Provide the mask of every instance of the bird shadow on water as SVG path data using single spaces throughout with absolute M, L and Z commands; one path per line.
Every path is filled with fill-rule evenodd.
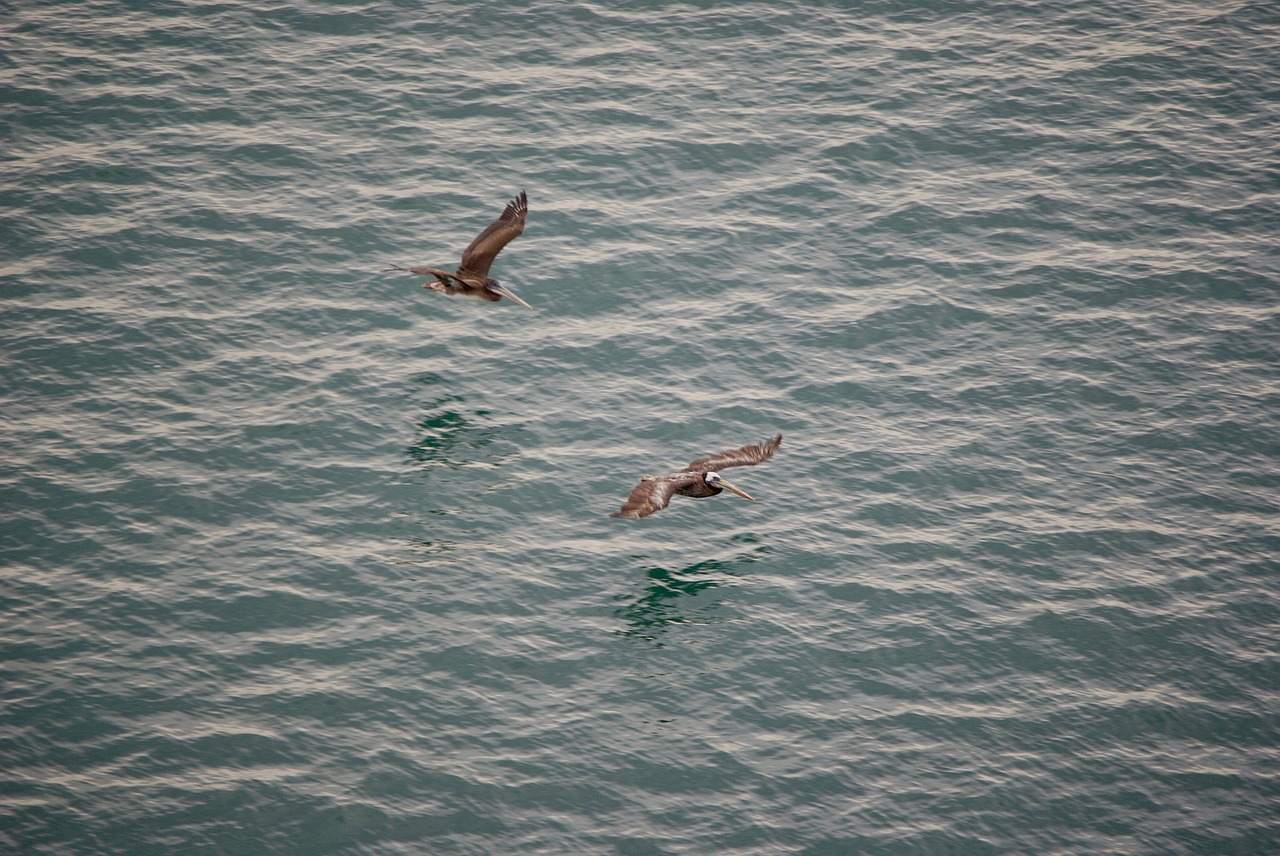
M 408 536 L 397 539 L 394 563 L 412 566 L 424 566 L 459 548 L 458 531 L 466 531 L 467 511 L 484 492 L 502 484 L 492 476 L 519 448 L 507 438 L 502 426 L 488 424 L 488 410 L 467 408 L 464 395 L 438 389 L 447 379 L 428 372 L 414 379 L 417 384 L 434 388 L 424 402 L 422 395 L 414 394 L 418 415 L 414 423 L 414 440 L 402 449 L 406 469 L 389 489 L 399 507 L 398 525 L 412 530 Z M 475 469 L 489 473 L 483 490 L 476 490 Z M 448 533 L 441 538 L 442 527 Z
M 466 410 L 464 397 L 454 393 L 444 393 L 435 397 L 424 405 L 416 423 L 417 437 L 405 450 L 406 457 L 418 470 L 439 466 L 455 468 L 464 466 L 486 457 L 486 451 L 499 437 L 499 430 L 484 423 L 489 411 L 481 409 Z
M 644 581 L 638 596 L 634 593 L 619 595 L 613 599 L 621 604 L 613 613 L 625 622 L 626 628 L 614 632 L 621 636 L 651 643 L 656 647 L 664 647 L 663 637 L 672 627 L 724 624 L 734 619 L 726 610 L 722 589 L 741 584 L 746 575 L 745 568 L 771 552 L 766 545 L 757 545 L 748 552 L 726 560 L 706 559 L 678 569 L 650 566 L 646 568 Z M 647 556 L 632 556 L 633 561 L 648 563 Z M 736 540 L 753 542 L 755 538 L 739 536 Z

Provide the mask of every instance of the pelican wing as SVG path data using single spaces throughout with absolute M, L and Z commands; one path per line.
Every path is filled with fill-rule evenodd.
M 667 507 L 678 485 L 677 480 L 670 477 L 645 477 L 631 492 L 619 511 L 609 515 L 614 517 L 645 518 Z
M 681 470 L 685 472 L 717 472 L 732 467 L 756 465 L 772 457 L 781 443 L 782 435 L 778 434 L 775 438 L 759 443 L 706 456 L 693 461 Z
M 454 274 L 443 270 L 427 267 L 413 267 L 409 268 L 395 267 L 385 269 L 388 271 L 402 271 L 423 276 L 433 276 L 442 283 L 448 284 L 450 280 L 457 282 L 463 287 L 469 287 L 469 284 Z
M 463 252 L 458 273 L 462 277 L 473 276 L 483 280 L 487 278 L 489 269 L 494 259 L 507 244 L 523 232 L 528 212 L 526 195 L 524 191 L 507 204 L 500 216 L 480 233 Z

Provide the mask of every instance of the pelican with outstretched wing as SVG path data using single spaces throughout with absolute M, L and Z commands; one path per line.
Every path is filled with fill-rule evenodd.
M 494 302 L 506 297 L 530 309 L 530 305 L 497 280 L 487 276 L 491 265 L 502 249 L 523 232 L 528 212 L 526 192 L 522 192 L 507 204 L 500 216 L 481 232 L 463 252 L 460 265 L 454 273 L 430 267 L 390 267 L 383 272 L 400 271 L 435 278 L 423 284 L 425 288 L 449 295 L 468 296 Z
M 697 459 L 681 470 L 664 476 L 646 475 L 632 491 L 620 510 L 610 515 L 614 517 L 645 518 L 667 507 L 673 495 L 701 498 L 716 496 L 726 489 L 748 500 L 754 500 L 746 492 L 724 480 L 719 474 L 720 470 L 741 466 L 753 466 L 771 458 L 783 440 L 780 433 L 773 439 Z

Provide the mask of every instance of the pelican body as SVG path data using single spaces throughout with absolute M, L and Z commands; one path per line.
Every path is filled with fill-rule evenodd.
M 522 192 L 507 204 L 500 216 L 481 232 L 464 251 L 458 268 L 454 273 L 431 267 L 390 267 L 386 271 L 401 271 L 435 278 L 424 283 L 424 288 L 453 296 L 466 296 L 496 303 L 504 296 L 532 310 L 532 307 L 499 281 L 488 276 L 490 266 L 500 251 L 523 232 L 528 213 L 526 192 Z
M 780 445 L 782 438 L 780 434 L 771 440 L 699 458 L 677 472 L 666 475 L 645 475 L 633 490 L 619 511 L 612 513 L 611 517 L 645 518 L 667 507 L 672 497 L 678 495 L 694 498 L 706 498 L 718 495 L 727 490 L 753 502 L 753 497 L 721 477 L 718 471 L 737 466 L 753 466 L 771 458 Z

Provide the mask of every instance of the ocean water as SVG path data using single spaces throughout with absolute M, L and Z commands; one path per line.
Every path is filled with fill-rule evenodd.
M 26 854 L 1260 854 L 1280 852 L 1280 370 L 1280 12 L 1264 2 L 749 2 L 489 3 L 44 1 L 7 3 L 1 21 L 0 247 L 3 461 L 0 465 L 0 851 Z M 647 521 L 609 519 L 639 476 L 780 433 L 776 458 L 730 476 L 756 498 L 679 499 Z M 499 256 L 492 272 L 536 308 L 444 298 L 386 266 L 447 266 L 520 189 L 530 196 L 528 229 Z

